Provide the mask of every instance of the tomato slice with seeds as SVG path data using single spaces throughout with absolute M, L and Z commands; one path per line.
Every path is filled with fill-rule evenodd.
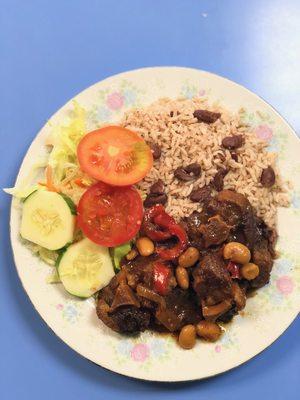
M 138 182 L 148 173 L 153 164 L 153 159 L 151 150 L 144 140 L 135 133 L 127 129 L 117 126 L 108 126 L 89 133 L 82 138 L 77 147 L 77 155 L 81 169 L 93 178 L 112 185 L 121 186 L 127 186 Z
M 97 244 L 108 247 L 113 247 L 129 241 L 136 235 L 140 228 L 143 217 L 143 209 L 142 200 L 137 190 L 132 187 L 113 187 L 102 182 L 98 182 L 87 190 L 80 199 L 77 209 L 77 222 L 79 227 L 88 238 Z

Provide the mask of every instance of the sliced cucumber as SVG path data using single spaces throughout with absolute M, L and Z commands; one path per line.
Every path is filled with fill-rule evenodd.
M 37 190 L 38 189 L 34 190 L 29 194 L 25 197 L 20 200 L 24 203 L 31 195 L 33 195 Z
M 73 241 L 73 237 L 75 225 L 75 217 L 65 199 L 60 194 L 40 189 L 42 190 L 37 190 L 28 197 L 24 203 L 22 217 L 20 233 L 22 237 L 47 249 L 52 250 L 56 250 L 62 248 L 68 243 Z
M 70 198 L 64 194 L 63 193 L 59 193 L 59 195 L 61 195 L 67 204 L 70 209 L 72 215 L 77 215 L 76 207 L 74 203 L 71 198 Z
M 114 275 L 114 271 L 108 248 L 96 244 L 86 238 L 76 243 L 69 246 L 63 255 L 58 266 L 58 272 L 62 283 L 68 292 L 76 296 L 85 298 L 91 296 L 96 292 L 108 284 L 111 279 Z

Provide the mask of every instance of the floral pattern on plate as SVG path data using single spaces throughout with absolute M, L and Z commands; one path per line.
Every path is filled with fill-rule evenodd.
M 180 96 L 185 97 L 190 99 L 194 97 L 201 97 L 208 96 L 210 93 L 210 89 L 204 89 L 202 85 L 199 82 L 199 85 L 195 85 L 195 84 L 188 80 L 186 80 L 182 86 L 180 90 Z
M 91 108 L 89 118 L 96 126 L 109 122 L 111 118 L 115 115 L 119 115 L 124 112 L 127 108 L 136 107 L 141 105 L 141 101 L 144 91 L 138 88 L 129 80 L 123 79 L 118 86 L 113 86 L 102 89 L 97 92 L 97 101 Z
M 116 360 L 119 364 L 123 364 L 129 361 L 139 364 L 141 368 L 149 369 L 155 362 L 162 362 L 167 361 L 170 357 L 170 351 L 175 342 L 174 338 L 170 336 L 161 336 L 151 332 L 147 332 L 142 335 L 132 338 L 121 337 L 117 343 L 112 342 L 109 344 L 113 347 Z
M 285 149 L 287 144 L 287 140 L 286 133 L 280 129 L 277 128 L 275 122 L 270 114 L 259 111 L 248 111 L 247 109 L 243 109 L 240 113 L 241 118 L 244 123 L 250 125 L 257 137 L 268 142 L 269 146 L 268 149 L 272 152 L 278 152 L 279 158 L 285 158 Z
M 71 300 L 67 300 L 66 302 L 62 303 L 62 302 L 55 305 L 56 310 L 58 310 L 61 314 L 63 319 L 68 322 L 68 323 L 73 324 L 77 323 L 79 319 L 82 315 L 81 309 L 81 305 L 82 304 L 77 301 Z

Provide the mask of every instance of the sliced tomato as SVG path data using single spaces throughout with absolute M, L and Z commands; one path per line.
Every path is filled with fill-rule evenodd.
M 137 190 L 132 187 L 113 187 L 102 182 L 98 182 L 87 190 L 82 196 L 77 207 L 77 222 L 79 227 L 88 238 L 97 244 L 108 247 L 113 247 L 129 241 L 136 235 L 140 228 L 143 216 L 143 211 L 142 200 Z
M 109 126 L 91 132 L 84 136 L 78 145 L 77 150 L 77 155 L 81 169 L 93 178 L 112 185 L 121 186 L 126 186 L 134 184 L 144 178 L 153 165 L 153 159 L 151 150 L 144 140 L 135 133 L 127 129 L 117 126 Z

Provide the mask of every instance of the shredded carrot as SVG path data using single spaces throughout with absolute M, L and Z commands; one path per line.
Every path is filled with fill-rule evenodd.
M 54 185 L 53 183 L 52 168 L 49 166 L 47 166 L 46 169 L 46 186 L 49 191 L 58 192 L 58 191 Z
M 86 188 L 88 186 L 86 185 L 82 182 L 82 179 L 78 178 L 74 180 L 74 183 L 78 186 L 82 188 Z

